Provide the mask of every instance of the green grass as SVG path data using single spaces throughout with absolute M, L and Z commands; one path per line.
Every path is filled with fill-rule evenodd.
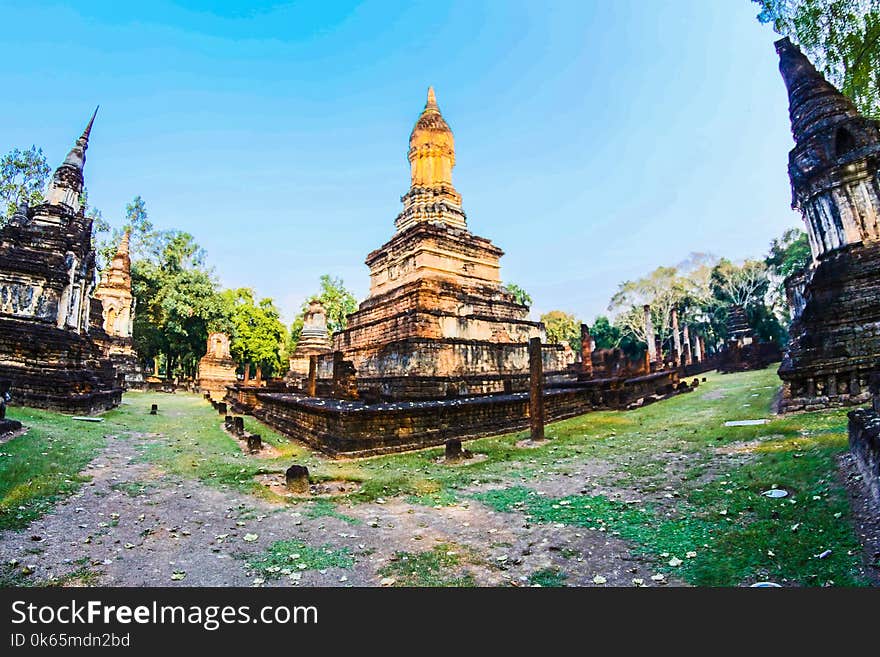
M 295 540 L 283 540 L 274 542 L 266 551 L 258 555 L 249 557 L 246 562 L 255 572 L 267 579 L 274 579 L 294 573 L 309 570 L 322 570 L 330 568 L 338 568 L 349 569 L 355 564 L 347 548 L 334 549 L 330 544 L 315 548 Z
M 398 551 L 394 555 L 393 559 L 379 570 L 379 574 L 384 577 L 393 578 L 395 586 L 421 587 L 470 587 L 475 585 L 472 574 L 466 572 L 462 573 L 460 567 L 461 561 L 458 548 L 449 544 L 438 544 L 430 550 L 416 553 Z
M 147 417 L 148 432 L 162 434 L 162 439 L 146 443 L 142 449 L 144 459 L 153 463 L 165 472 L 187 478 L 193 478 L 213 486 L 224 487 L 271 497 L 271 493 L 254 479 L 256 475 L 283 470 L 298 455 L 306 451 L 251 418 L 246 419 L 246 429 L 260 433 L 263 441 L 276 447 L 281 454 L 275 459 L 258 459 L 245 454 L 240 448 L 237 440 L 222 430 L 222 419 L 204 399 L 195 395 L 128 392 L 125 400 L 139 407 L 149 408 L 151 403 L 159 404 L 159 415 Z
M 8 410 L 8 417 L 22 421 L 28 432 L 0 446 L 0 529 L 21 529 L 50 510 L 56 503 L 77 491 L 90 477 L 81 473 L 89 462 L 98 454 L 105 444 L 105 435 L 123 430 L 124 426 L 120 421 L 125 412 L 118 410 L 105 414 L 105 422 L 99 424 L 75 421 L 60 414 L 28 408 L 13 407 Z
M 567 577 L 559 568 L 546 568 L 531 574 L 528 579 L 529 584 L 544 587 L 562 587 L 566 586 L 564 582 Z
M 775 379 L 771 370 L 725 377 L 714 376 L 710 386 L 702 386 L 694 393 L 623 415 L 611 428 L 606 423 L 614 415 L 594 414 L 556 425 L 558 433 L 568 434 L 568 426 L 605 425 L 609 435 L 596 439 L 592 452 L 616 465 L 605 483 L 628 491 L 625 498 L 639 503 L 630 504 L 600 495 L 577 495 L 554 499 L 540 496 L 525 486 L 510 486 L 476 495 L 479 500 L 499 511 L 524 512 L 535 523 L 562 523 L 615 534 L 633 543 L 635 551 L 657 559 L 658 568 L 698 585 L 729 586 L 767 579 L 798 585 L 858 585 L 866 583 L 859 571 L 859 544 L 853 531 L 846 491 L 835 477 L 835 457 L 847 449 L 845 410 L 774 418 L 769 424 L 746 427 L 723 427 L 725 420 L 767 417 Z M 665 468 L 670 455 L 690 454 L 695 462 L 677 479 Z M 760 494 L 774 486 L 787 489 L 791 495 L 778 501 Z M 740 445 L 743 453 L 731 459 L 717 453 L 716 447 Z M 701 395 L 723 388 L 726 398 L 706 401 Z M 668 500 L 660 496 L 670 481 L 677 496 Z M 816 556 L 830 549 L 832 554 L 821 560 Z
M 313 519 L 324 517 L 331 517 L 336 518 L 353 525 L 361 524 L 361 521 L 346 515 L 338 511 L 336 504 L 329 500 L 321 499 L 311 501 L 307 502 L 303 514 L 306 518 Z
M 149 488 L 149 486 L 140 482 L 118 482 L 111 485 L 111 490 L 121 491 L 132 497 L 137 497 L 144 494 Z

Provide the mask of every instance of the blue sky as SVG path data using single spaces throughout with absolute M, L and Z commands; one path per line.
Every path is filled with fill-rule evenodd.
M 758 6 L 748 0 L 693 0 L 382 2 L 12 2 L 0 1 L 4 56 L 0 65 L 5 101 L 0 104 L 0 151 L 38 144 L 56 167 L 99 102 L 85 173 L 91 201 L 112 224 L 121 224 L 125 204 L 139 193 L 157 227 L 187 230 L 202 244 L 224 287 L 248 286 L 275 299 L 289 322 L 324 272 L 342 277 L 361 300 L 368 291 L 367 253 L 389 240 L 408 183 L 407 138 L 431 84 L 456 138 L 457 164 L 453 175 L 473 232 L 505 249 L 501 276 L 526 288 L 534 298 L 533 315 L 559 307 L 589 322 L 604 310 L 618 283 L 703 250 L 734 259 L 765 254 L 770 240 L 801 221 L 791 210 L 786 165 L 791 142 L 785 90 L 777 68 L 773 31 L 755 21 Z

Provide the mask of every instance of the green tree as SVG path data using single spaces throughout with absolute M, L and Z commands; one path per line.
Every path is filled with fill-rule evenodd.
M 132 260 L 155 258 L 160 256 L 162 248 L 166 241 L 166 236 L 156 230 L 149 219 L 144 199 L 139 195 L 126 205 L 124 220 L 122 226 L 110 230 L 109 224 L 102 232 L 110 232 L 110 234 L 96 242 L 96 249 L 98 257 L 98 267 L 101 272 L 111 261 L 126 230 L 130 232 L 130 251 Z
M 515 300 L 519 303 L 530 307 L 532 304 L 532 297 L 521 287 L 514 283 L 506 283 L 503 287 L 514 296 Z
M 807 234 L 799 228 L 792 228 L 785 231 L 781 237 L 772 240 L 769 251 L 764 261 L 768 268 L 768 274 L 770 282 L 765 301 L 768 309 L 775 317 L 780 327 L 786 329 L 790 322 L 790 315 L 786 299 L 784 282 L 787 277 L 808 267 L 812 261 L 812 256 Z M 780 334 L 783 343 L 787 341 L 787 330 Z
M 252 364 L 257 367 L 261 374 L 270 377 L 280 372 L 282 365 L 280 356 L 286 333 L 285 326 L 280 320 L 280 314 L 271 298 L 266 298 L 256 301 L 254 291 L 249 288 L 226 290 L 220 294 L 224 317 L 212 327 L 222 325 L 229 333 L 231 338 L 230 351 L 233 358 L 242 365 Z
M 293 353 L 300 338 L 304 325 L 304 316 L 301 312 L 294 320 L 290 327 L 287 349 L 288 353 Z
M 771 273 L 779 277 L 784 278 L 807 267 L 812 261 L 812 256 L 807 234 L 799 228 L 790 228 L 784 232 L 780 238 L 774 238 L 771 243 L 769 252 L 765 259 L 765 263 L 768 267 Z
M 4 223 L 14 212 L 17 206 L 22 200 L 26 200 L 31 207 L 43 201 L 43 192 L 49 177 L 51 170 L 41 149 L 33 146 L 26 150 L 15 148 L 10 151 L 0 159 L 0 214 L 0 224 Z
M 612 298 L 608 308 L 614 315 L 614 322 L 624 335 L 630 336 L 643 345 L 646 344 L 643 307 L 646 303 L 651 307 L 654 335 L 664 343 L 670 335 L 672 328 L 672 310 L 680 308 L 688 293 L 689 282 L 681 276 L 677 267 L 659 267 L 642 278 L 632 281 L 625 281 L 618 286 L 618 290 Z
M 595 344 L 595 349 L 613 349 L 619 346 L 622 336 L 621 332 L 617 327 L 613 326 L 606 316 L 600 314 L 596 319 L 593 325 L 589 330 Z
M 316 296 L 321 302 L 326 312 L 328 329 L 331 335 L 346 328 L 348 315 L 356 311 L 358 306 L 357 301 L 353 294 L 344 287 L 344 281 L 340 278 L 335 278 L 325 274 L 320 278 L 320 293 Z M 303 306 L 304 310 L 308 304 L 307 300 Z
M 725 321 L 732 305 L 744 308 L 750 326 L 759 338 L 783 343 L 787 334 L 786 330 L 768 304 L 768 295 L 771 283 L 768 266 L 764 261 L 748 260 L 739 265 L 723 258 L 711 273 L 711 285 L 716 302 L 716 315 L 719 320 L 717 331 L 719 337 L 727 338 Z
M 155 256 L 150 259 L 139 259 L 132 263 L 132 289 L 137 301 L 137 311 L 134 323 L 134 341 L 141 359 L 154 358 L 161 354 L 165 360 L 167 378 L 179 373 L 185 377 L 194 377 L 199 359 L 204 354 L 209 325 L 216 323 L 223 317 L 223 308 L 211 272 L 204 267 L 204 253 L 190 234 L 178 231 L 168 231 L 161 234 L 154 247 Z
M 763 23 L 769 23 L 778 34 L 787 36 L 799 44 L 821 72 L 847 96 L 851 98 L 865 115 L 880 118 L 880 78 L 876 73 L 880 66 L 880 0 L 752 0 L 762 7 L 757 19 Z
M 541 315 L 540 320 L 545 326 L 548 343 L 555 344 L 568 343 L 574 350 L 579 351 L 581 347 L 580 328 L 580 322 L 576 317 L 561 310 L 553 310 Z

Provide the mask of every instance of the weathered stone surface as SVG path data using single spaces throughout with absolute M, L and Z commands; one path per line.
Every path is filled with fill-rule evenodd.
M 812 267 L 787 279 L 786 289 L 791 311 L 790 344 L 778 373 L 783 381 L 783 397 L 779 408 L 784 411 L 809 410 L 860 403 L 868 400 L 867 378 L 880 361 L 880 182 L 880 123 L 861 116 L 852 103 L 824 79 L 796 47 L 786 39 L 777 42 L 781 71 L 789 93 L 792 131 L 796 144 L 790 154 L 789 166 L 794 208 L 802 211 L 814 259 Z
M 235 409 L 245 409 L 264 422 L 284 433 L 293 436 L 328 454 L 342 456 L 364 456 L 441 445 L 450 437 L 462 440 L 529 428 L 529 392 L 487 395 L 453 399 L 387 403 L 370 403 L 313 398 L 298 394 L 262 391 L 237 385 L 230 399 Z M 676 371 L 662 371 L 634 378 L 595 379 L 567 384 L 563 387 L 548 387 L 543 391 L 546 421 L 558 420 L 601 409 L 617 409 L 643 405 L 681 392 Z
M 718 358 L 717 366 L 719 371 L 723 373 L 764 369 L 772 362 L 781 360 L 782 354 L 777 344 L 759 341 L 751 329 L 745 309 L 739 305 L 730 306 L 726 325 L 727 335 L 727 341 Z
M 90 335 L 92 304 L 90 300 L 95 278 L 95 255 L 91 242 L 92 220 L 86 217 L 82 206 L 83 170 L 93 118 L 55 174 L 47 189 L 45 202 L 33 209 L 22 206 L 0 232 L 0 377 L 11 380 L 15 403 L 79 414 L 99 412 L 119 405 L 122 392 L 113 363 L 107 359 Z
M 225 397 L 227 386 L 237 383 L 236 366 L 229 352 L 229 338 L 225 333 L 215 332 L 208 335 L 206 355 L 199 362 L 198 380 L 199 389 L 208 393 L 213 401 L 219 401 Z
M 593 378 L 593 365 L 592 361 L 593 345 L 593 339 L 591 335 L 587 324 L 581 324 L 580 328 L 581 334 L 581 373 L 585 379 Z
M 254 453 L 260 451 L 262 448 L 262 442 L 260 434 L 247 434 L 246 439 L 247 447 L 248 451 Z
M 544 406 L 544 380 L 540 338 L 532 338 L 529 343 L 530 371 L 529 406 L 530 428 L 530 438 L 534 441 L 544 440 L 545 411 Z
M 10 389 L 12 381 L 8 380 L 0 380 L 0 435 L 11 433 L 22 429 L 21 421 L 6 419 L 6 410 L 7 404 L 11 399 Z
M 880 414 L 872 408 L 865 408 L 849 411 L 849 446 L 866 487 L 876 503 L 880 503 Z
M 332 341 L 328 332 L 326 314 L 324 307 L 318 299 L 312 299 L 309 304 L 304 316 L 302 332 L 295 348 L 289 359 L 289 368 L 288 379 L 302 379 L 309 376 L 309 370 L 312 357 L 332 352 Z
M 306 466 L 294 464 L 287 469 L 285 473 L 285 480 L 287 489 L 293 493 L 302 494 L 309 493 L 310 482 L 309 479 L 309 471 Z
M 450 438 L 445 441 L 445 460 L 450 461 L 461 460 L 463 457 L 462 441 L 457 438 Z
M 370 295 L 348 319 L 348 328 L 334 336 L 334 349 L 353 365 L 360 393 L 378 399 L 420 399 L 527 389 L 528 365 L 527 342 L 532 337 L 544 338 L 544 326 L 526 319 L 529 310 L 501 285 L 499 261 L 504 252 L 489 241 L 468 231 L 460 197 L 452 186 L 451 174 L 454 163 L 454 140 L 431 95 L 410 138 L 411 190 L 403 199 L 404 209 L 396 223 L 398 231 L 389 242 L 366 257 L 371 279 Z M 565 373 L 566 365 L 562 349 L 554 344 L 543 347 L 547 373 Z
M 126 230 L 115 255 L 94 292 L 98 312 L 93 314 L 93 320 L 100 322 L 100 331 L 96 330 L 92 332 L 94 338 L 122 376 L 125 388 L 144 388 L 145 380 L 133 346 L 132 336 L 135 302 L 131 289 L 131 285 L 129 245 L 130 233 Z

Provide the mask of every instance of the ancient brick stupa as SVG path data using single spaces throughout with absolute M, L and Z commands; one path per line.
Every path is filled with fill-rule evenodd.
M 92 220 L 85 216 L 81 200 L 84 182 L 83 172 L 94 115 L 85 130 L 54 175 L 47 189 L 45 202 L 29 210 L 23 203 L 0 232 L 0 379 L 12 381 L 11 394 L 15 403 L 78 413 L 98 412 L 118 405 L 122 392 L 113 365 L 90 336 L 90 296 L 95 282 L 95 255 L 91 242 Z
M 289 377 L 301 379 L 309 374 L 310 356 L 322 356 L 332 351 L 332 341 L 328 333 L 326 313 L 324 308 L 320 301 L 312 298 L 304 315 L 303 326 L 297 345 L 289 358 Z
M 390 241 L 366 257 L 371 279 L 370 295 L 349 318 L 347 330 L 334 336 L 334 346 L 354 367 L 359 392 L 386 399 L 442 398 L 448 396 L 527 389 L 529 338 L 546 336 L 543 325 L 526 319 L 529 310 L 501 285 L 499 261 L 504 252 L 487 239 L 470 233 L 459 195 L 451 182 L 455 156 L 453 134 L 439 110 L 433 90 L 429 89 L 427 102 L 410 136 L 408 157 L 411 167 L 411 188 L 402 198 L 403 209 L 395 221 L 397 231 Z M 565 369 L 561 347 L 547 344 L 543 354 L 548 377 Z
M 783 382 L 782 410 L 799 410 L 858 403 L 868 400 L 867 377 L 880 366 L 880 191 L 877 184 L 880 165 L 880 124 L 861 115 L 850 100 L 827 82 L 795 45 L 785 38 L 776 43 L 781 72 L 788 90 L 792 131 L 796 144 L 789 156 L 789 172 L 793 195 L 792 206 L 803 214 L 814 260 L 813 268 L 787 280 L 787 292 L 793 311 L 789 349 L 778 372 Z
M 118 373 L 122 374 L 126 387 L 135 388 L 143 385 L 144 379 L 133 345 L 132 334 L 135 306 L 135 300 L 132 293 L 131 284 L 129 245 L 130 234 L 127 230 L 121 239 L 117 252 L 105 271 L 99 284 L 95 290 L 94 296 L 100 303 L 100 313 L 101 327 L 107 338 L 102 340 L 95 335 L 96 340 L 101 343 L 104 350 L 116 367 Z
M 212 399 L 219 402 L 226 396 L 226 387 L 237 382 L 236 365 L 230 353 L 228 336 L 224 333 L 215 332 L 208 335 L 206 355 L 199 361 L 198 374 L 198 383 L 200 391 L 210 393 Z

